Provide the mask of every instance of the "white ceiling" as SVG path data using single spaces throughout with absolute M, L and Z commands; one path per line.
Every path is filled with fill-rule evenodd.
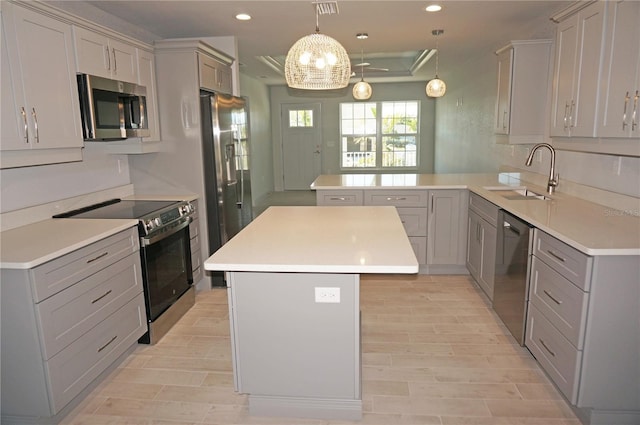
M 553 26 L 548 17 L 572 2 L 556 0 L 512 0 L 506 1 L 466 0 L 440 0 L 443 10 L 436 13 L 428 13 L 423 9 L 436 0 L 389 1 L 339 0 L 337 15 L 321 15 L 319 19 L 320 31 L 338 40 L 345 48 L 355 63 L 359 64 L 362 50 L 366 61 L 373 67 L 380 67 L 406 74 L 420 51 L 435 48 L 434 29 L 443 29 L 445 33 L 438 37 L 439 52 L 439 74 L 444 79 L 453 66 L 463 66 L 466 61 L 477 55 L 486 55 L 505 45 L 510 40 L 529 38 L 550 38 L 553 34 Z M 284 77 L 257 58 L 268 55 L 283 64 L 287 51 L 296 40 L 315 31 L 316 17 L 312 1 L 302 0 L 167 1 L 145 0 L 126 1 L 103 0 L 86 2 L 162 38 L 225 36 L 237 36 L 241 72 L 263 80 L 267 84 L 284 84 Z M 382 74 L 365 71 L 365 79 L 372 81 L 425 81 L 434 77 L 434 59 L 411 76 L 395 78 L 392 72 L 384 74 L 386 79 L 375 78 Z M 238 21 L 233 17 L 240 12 L 249 13 L 253 18 L 248 21 Z M 365 32 L 369 34 L 367 41 L 356 40 L 355 34 Z

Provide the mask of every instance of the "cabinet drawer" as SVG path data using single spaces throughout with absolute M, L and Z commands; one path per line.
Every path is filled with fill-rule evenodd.
M 335 191 L 317 191 L 316 196 L 316 201 L 318 206 L 335 206 L 339 205 L 354 206 L 358 206 L 363 205 L 363 191 L 359 190 L 339 190 Z
M 36 313 L 41 330 L 43 358 L 48 359 L 70 344 L 143 291 L 139 254 L 136 252 L 76 284 L 36 305 Z
M 575 249 L 553 237 L 537 229 L 536 228 L 534 236 L 533 254 L 573 283 L 584 290 L 589 292 L 589 286 L 591 278 L 591 270 L 592 258 Z
M 525 344 L 542 367 L 556 384 L 561 391 L 573 405 L 576 401 L 578 388 L 579 373 L 581 366 L 582 352 L 578 350 L 565 338 L 556 329 L 535 306 L 529 303 L 529 309 Z
M 369 190 L 364 192 L 364 205 L 377 206 L 417 207 L 421 207 L 426 208 L 428 205 L 428 192 L 419 190 L 395 190 L 391 191 L 383 190 Z
M 39 266 L 32 270 L 32 282 L 35 302 L 37 303 L 66 288 L 117 261 L 139 250 L 139 242 L 137 228 L 132 228 L 106 238 Z
M 189 225 L 189 235 L 191 239 L 195 238 L 195 237 L 199 236 L 199 221 L 197 218 L 193 218 L 193 219 Z
M 193 281 L 194 285 L 198 283 L 202 276 L 202 267 L 201 251 L 198 245 L 198 249 L 194 250 L 192 249 L 191 253 L 192 261 Z
M 408 236 L 427 236 L 427 208 L 396 208 Z
M 144 303 L 144 297 L 141 293 L 132 300 L 48 361 L 45 365 L 50 381 L 50 385 L 53 414 L 57 413 L 121 355 L 130 347 L 147 331 L 147 327 Z
M 573 284 L 536 257 L 532 257 L 530 300 L 560 332 L 575 346 L 581 350 L 583 346 L 584 332 L 588 299 L 589 295 Z
M 416 256 L 416 258 L 419 264 L 426 264 L 427 241 L 427 237 L 415 237 L 409 236 L 408 238 Z
M 480 196 L 474 193 L 470 193 L 469 202 L 469 209 L 477 213 L 481 217 L 487 221 L 494 226 L 497 226 L 499 207 Z

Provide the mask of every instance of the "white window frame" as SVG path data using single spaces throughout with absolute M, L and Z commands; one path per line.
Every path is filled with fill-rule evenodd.
M 340 136 L 339 162 L 341 171 L 382 171 L 397 170 L 414 171 L 418 169 L 419 165 L 420 135 L 420 110 L 421 102 L 416 100 L 400 101 L 358 102 L 343 102 L 339 104 Z M 383 105 L 389 106 L 391 104 L 410 104 L 411 108 L 415 107 L 416 129 L 415 133 L 382 133 L 382 113 Z M 415 138 L 415 164 L 406 166 L 386 166 L 382 163 L 386 160 L 383 149 L 383 139 L 391 134 L 401 138 L 406 137 Z M 347 161 L 371 161 L 371 154 L 375 155 L 375 163 L 370 166 L 348 166 Z M 352 146 L 346 149 L 345 143 L 352 143 L 362 145 L 361 154 Z M 375 152 L 367 147 L 375 142 Z M 352 111 L 345 111 L 344 107 L 352 107 Z M 371 108 L 375 108 L 375 115 L 371 116 Z M 409 151 L 405 151 L 400 156 L 406 156 Z M 375 133 L 373 124 L 371 119 L 375 120 Z M 350 114 L 353 119 L 346 115 Z

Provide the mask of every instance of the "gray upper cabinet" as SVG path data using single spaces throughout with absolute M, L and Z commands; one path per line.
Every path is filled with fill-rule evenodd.
M 78 64 L 78 72 L 138 84 L 138 68 L 136 51 L 136 47 L 94 31 L 82 27 L 74 26 L 74 35 Z
M 495 117 L 495 132 L 498 136 L 496 141 L 500 143 L 521 144 L 542 142 L 545 134 L 546 118 L 546 91 L 543 89 L 549 85 L 549 68 L 552 40 L 525 40 L 523 41 L 512 41 L 506 46 L 496 52 L 498 59 L 498 68 L 497 99 Z
M 556 47 L 549 133 L 556 148 L 570 150 L 640 157 L 640 3 L 632 0 L 611 0 L 613 1 L 577 2 L 551 18 L 557 22 Z
M 232 60 L 230 58 L 225 62 L 199 52 L 198 57 L 198 61 L 200 81 L 201 88 L 218 92 L 232 94 L 232 73 L 230 65 Z
M 599 137 L 634 138 L 640 138 L 640 6 L 640 2 L 631 0 L 624 1 L 612 1 L 607 6 L 607 17 L 603 77 L 603 85 L 598 132 Z
M 83 144 L 79 104 L 75 74 L 76 65 L 75 61 L 71 25 L 30 9 L 28 5 L 21 6 L 3 1 L 1 12 L 2 16 L 2 58 L 1 62 L 2 100 L 1 145 L 0 168 L 8 168 L 83 160 L 81 150 Z
M 550 136 L 575 137 L 595 137 L 595 128 L 600 75 L 605 8 L 605 2 L 598 1 L 571 15 L 558 24 L 556 38 L 555 67 L 554 74 L 552 100 L 551 104 L 552 108 L 550 131 Z

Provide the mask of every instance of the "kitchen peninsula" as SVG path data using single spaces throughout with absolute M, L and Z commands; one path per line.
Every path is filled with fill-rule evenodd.
M 230 313 L 235 391 L 249 394 L 249 408 L 252 415 L 305 417 L 331 419 L 360 419 L 362 414 L 360 359 L 359 275 L 363 273 L 418 273 L 418 264 L 395 208 L 384 207 L 271 207 L 204 262 L 205 270 L 226 271 Z
M 529 290 L 509 302 L 525 306 L 526 332 L 524 344 L 570 404 L 585 425 L 640 424 L 640 328 L 638 320 L 640 305 L 640 205 L 639 199 L 561 182 L 561 189 L 580 196 L 562 192 L 546 193 L 544 186 L 547 182 L 528 173 L 508 172 L 494 174 L 365 174 L 320 175 L 310 187 L 316 191 L 317 204 L 333 208 L 340 205 L 392 205 L 396 207 L 420 263 L 421 272 L 433 273 L 434 266 L 442 267 L 442 260 L 450 262 L 444 266 L 459 266 L 460 254 L 465 255 L 469 269 L 491 304 L 494 299 L 493 282 L 498 283 L 498 270 L 503 270 L 509 255 L 499 237 L 501 229 L 510 229 L 510 223 L 498 220 L 500 209 L 530 225 L 532 235 L 526 255 L 529 264 L 523 282 Z M 483 274 L 476 271 L 486 266 L 490 272 Z M 466 234 L 467 240 L 461 243 L 459 233 Z M 421 246 L 428 250 L 420 256 Z M 465 212 L 465 195 L 469 208 Z M 455 229 L 457 222 L 464 230 Z M 486 285 L 479 284 L 486 277 Z

